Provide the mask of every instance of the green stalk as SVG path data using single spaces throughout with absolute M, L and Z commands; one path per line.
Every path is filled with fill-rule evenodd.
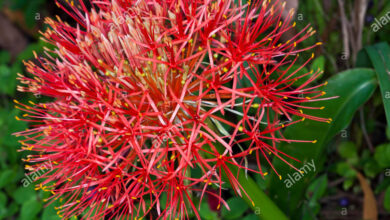
M 257 216 L 261 220 L 276 220 L 274 219 L 282 220 L 286 220 L 288 219 L 285 215 L 273 201 L 261 190 L 253 179 L 247 175 L 247 177 L 242 169 L 239 174 L 238 180 L 240 184 L 248 195 L 250 196 L 251 200 L 247 197 L 245 193 L 242 193 L 243 198 L 252 209 Z M 232 165 L 228 165 L 229 169 L 232 174 L 237 174 L 238 168 Z M 226 173 L 222 171 L 222 177 L 225 182 L 230 183 Z

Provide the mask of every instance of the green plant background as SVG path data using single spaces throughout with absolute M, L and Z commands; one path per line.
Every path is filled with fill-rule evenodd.
M 255 206 L 246 198 L 239 198 L 232 193 L 226 193 L 226 199 L 231 208 L 230 212 L 224 207 L 219 211 L 212 211 L 206 198 L 200 206 L 200 216 L 205 220 L 224 219 L 241 219 L 245 220 L 264 219 L 362 219 L 362 210 L 365 202 L 364 191 L 359 181 L 359 173 L 368 181 L 373 192 L 378 212 L 378 219 L 390 219 L 390 131 L 388 124 L 390 117 L 390 83 L 388 75 L 390 71 L 390 39 L 390 22 L 377 32 L 372 31 L 371 26 L 374 18 L 380 18 L 390 12 L 390 2 L 378 0 L 369 1 L 369 6 L 363 31 L 363 48 L 358 55 L 356 63 L 344 57 L 339 11 L 337 0 L 326 1 L 318 0 L 301 0 L 298 12 L 302 19 L 297 21 L 297 29 L 302 28 L 310 22 L 318 32 L 314 37 L 306 41 L 301 47 L 308 46 L 322 40 L 324 44 L 316 50 L 317 59 L 300 72 L 304 73 L 312 69 L 323 69 L 324 73 L 319 80 L 330 82 L 326 88 L 327 96 L 340 96 L 335 100 L 314 104 L 327 107 L 321 112 L 316 111 L 311 114 L 334 119 L 331 124 L 315 122 L 308 120 L 286 129 L 285 136 L 295 139 L 317 140 L 316 144 L 296 144 L 282 143 L 279 147 L 285 152 L 299 159 L 304 163 L 311 160 L 315 161 L 317 169 L 305 176 L 290 188 L 286 187 L 283 179 L 271 174 L 264 179 L 258 176 L 241 175 L 240 181 L 252 197 Z M 24 17 L 17 22 L 13 21 L 15 26 L 23 31 L 30 44 L 23 52 L 12 58 L 8 51 L 0 50 L 0 219 L 59 219 L 54 208 L 58 204 L 54 203 L 45 208 L 45 192 L 35 190 L 33 183 L 24 188 L 22 181 L 26 176 L 22 159 L 25 155 L 16 151 L 21 147 L 16 137 L 11 135 L 14 132 L 26 129 L 29 124 L 15 120 L 15 116 L 21 117 L 21 112 L 14 108 L 13 100 L 38 102 L 42 98 L 16 92 L 16 73 L 25 73 L 22 61 L 34 58 L 32 51 L 40 53 L 45 45 L 32 30 L 43 29 L 42 19 L 35 20 L 37 13 L 44 15 L 54 16 L 51 2 L 43 0 L 0 0 L 1 11 L 21 12 Z M 275 160 L 274 164 L 283 177 L 294 172 L 280 161 Z M 296 167 L 301 167 L 303 163 L 295 163 Z

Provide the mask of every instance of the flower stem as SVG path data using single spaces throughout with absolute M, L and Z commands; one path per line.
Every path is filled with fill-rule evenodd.
M 244 193 L 243 198 L 252 209 L 259 219 L 264 220 L 272 220 L 276 219 L 281 220 L 286 220 L 288 219 L 285 215 L 273 201 L 258 187 L 256 183 L 249 175 L 245 175 L 244 171 L 240 169 L 238 180 L 241 185 L 246 192 L 250 196 L 250 200 Z M 228 165 L 232 173 L 237 173 L 238 168 L 234 166 Z M 227 177 L 224 171 L 222 178 L 228 182 Z

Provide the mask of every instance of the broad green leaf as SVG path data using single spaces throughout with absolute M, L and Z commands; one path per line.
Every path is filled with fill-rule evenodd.
M 245 201 L 251 208 L 260 220 L 272 220 L 276 219 L 281 220 L 287 220 L 287 217 L 285 215 L 271 199 L 261 190 L 253 179 L 242 170 L 240 170 L 239 174 L 238 181 L 243 188 L 250 197 L 250 199 L 245 195 L 242 197 Z M 234 174 L 238 173 L 238 168 L 232 165 L 228 165 L 229 170 Z M 225 182 L 230 182 L 227 180 L 227 176 L 225 172 L 222 172 L 222 177 Z
M 20 187 L 15 191 L 13 192 L 12 196 L 15 201 L 20 204 L 23 204 L 26 200 L 35 199 L 36 197 L 36 193 L 34 189 L 33 188 L 32 183 L 30 186 L 26 187 Z
M 0 191 L 0 219 L 2 219 L 4 215 L 5 215 L 7 211 L 6 209 L 7 197 L 4 193 Z
M 7 170 L 0 171 L 0 189 L 4 187 L 8 184 L 12 182 L 15 175 L 14 171 L 9 169 Z
M 349 178 L 347 179 L 343 182 L 343 189 L 346 191 L 350 189 L 350 186 L 351 188 L 354 182 L 354 178 Z
M 5 64 L 9 63 L 9 62 L 11 58 L 10 53 L 6 51 L 0 51 L 0 64 Z
M 257 220 L 258 219 L 256 215 L 255 214 L 251 214 L 242 219 L 245 220 Z
M 371 158 L 365 162 L 363 166 L 363 170 L 365 175 L 372 178 L 376 176 L 379 173 L 383 171 L 383 169 L 378 165 L 377 161 Z
M 358 157 L 356 144 L 352 142 L 343 142 L 338 146 L 337 150 L 340 156 L 345 159 L 351 164 L 354 165 L 358 163 Z
M 387 144 L 383 144 L 378 146 L 375 148 L 375 152 L 374 157 L 375 159 L 382 168 L 385 168 L 390 167 L 390 145 L 388 142 Z
M 388 126 L 390 126 L 389 124 L 386 128 L 386 136 L 389 141 L 390 139 L 390 127 Z
M 390 212 L 390 186 L 388 187 L 387 188 L 385 192 L 384 203 L 384 205 L 385 209 Z
M 56 201 L 52 203 L 48 206 L 44 208 L 43 213 L 41 217 L 42 220 L 58 220 L 62 219 L 57 215 L 55 208 L 56 206 L 60 206 L 60 204 L 57 199 L 57 201 Z
M 356 176 L 356 171 L 352 169 L 352 168 L 348 163 L 344 162 L 338 162 L 336 166 L 336 171 L 338 175 L 348 178 L 351 178 Z
M 284 142 L 279 145 L 278 149 L 296 158 L 301 161 L 300 163 L 291 160 L 287 160 L 298 168 L 313 160 L 317 169 L 315 170 L 320 170 L 326 160 L 323 156 L 326 147 L 329 143 L 331 139 L 343 129 L 346 128 L 352 119 L 357 109 L 367 101 L 372 96 L 377 84 L 374 70 L 362 68 L 349 70 L 338 74 L 329 79 L 328 84 L 324 89 L 329 97 L 338 96 L 338 98 L 331 100 L 311 103 L 310 106 L 320 107 L 324 106 L 325 110 L 306 110 L 305 113 L 325 118 L 332 118 L 332 122 L 328 124 L 315 121 L 307 120 L 288 127 L 283 134 L 287 139 L 300 140 L 317 140 L 317 143 L 290 143 Z M 273 163 L 277 170 L 284 179 L 281 180 L 274 174 L 270 184 L 270 195 L 285 212 L 288 215 L 294 219 L 300 219 L 300 212 L 296 209 L 302 205 L 302 198 L 311 179 L 315 176 L 315 172 L 306 173 L 302 179 L 289 188 L 286 187 L 287 175 L 296 172 L 281 160 L 275 159 Z
M 319 200 L 325 193 L 327 188 L 328 180 L 327 175 L 322 175 L 312 182 L 308 188 L 307 193 L 307 198 L 308 198 L 315 201 Z
M 26 201 L 23 203 L 20 215 L 20 220 L 28 220 L 35 219 L 35 218 L 40 211 L 42 207 L 42 204 L 35 199 L 31 199 L 31 200 Z
M 203 219 L 208 220 L 212 220 L 217 219 L 217 213 L 211 210 L 210 209 L 208 204 L 205 201 L 201 203 L 201 208 L 200 206 L 199 214 L 202 218 Z
M 356 145 L 352 142 L 344 142 L 339 145 L 337 150 L 340 156 L 345 159 L 348 159 L 352 157 L 357 157 L 357 149 Z
M 367 54 L 370 58 L 377 75 L 382 95 L 382 98 L 386 114 L 387 122 L 390 126 L 390 46 L 386 43 L 380 43 L 373 46 L 366 47 Z
M 229 204 L 230 211 L 224 206 L 223 205 L 221 216 L 222 214 L 223 219 L 228 219 L 226 220 L 238 218 L 239 217 L 248 210 L 249 207 L 248 206 L 241 198 L 237 197 L 234 197 L 227 200 L 228 206 Z

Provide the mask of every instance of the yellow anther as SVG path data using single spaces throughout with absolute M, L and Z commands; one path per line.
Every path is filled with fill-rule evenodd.
M 279 179 L 282 180 L 282 176 L 280 175 L 279 174 Z
M 255 204 L 252 200 L 252 206 L 255 206 Z
M 281 125 L 283 129 L 285 126 L 283 123 L 282 125 Z
M 252 154 L 253 150 L 251 149 L 249 152 L 249 154 Z
M 19 121 L 21 119 L 17 116 L 15 116 L 15 119 Z
M 305 117 L 303 117 L 301 121 L 305 121 Z
M 228 72 L 228 68 L 224 67 L 223 70 L 223 72 Z
M 317 143 L 317 140 L 315 140 L 311 142 L 314 144 Z
M 114 176 L 117 178 L 118 178 L 122 177 L 119 175 Z
M 258 108 L 259 106 L 259 104 L 255 103 L 256 104 L 252 104 L 253 109 L 254 108 Z
M 328 83 L 328 81 L 325 81 L 324 85 L 325 87 Z
M 218 204 L 217 209 L 218 211 L 220 208 L 220 204 Z
M 218 58 L 218 54 L 213 54 L 213 56 L 216 60 Z
M 67 181 L 70 182 L 73 180 L 69 178 L 68 179 L 67 177 Z
M 324 43 L 320 42 L 317 42 L 316 45 L 322 45 Z
M 319 110 L 322 110 L 326 108 L 323 106 L 319 108 L 321 109 Z
M 199 51 L 202 51 L 203 49 L 200 45 L 198 48 Z
M 306 97 L 306 99 L 311 100 L 311 97 Z
M 243 127 L 241 126 L 237 129 L 241 132 L 243 131 Z
M 293 25 L 294 28 L 296 26 L 296 22 L 294 22 Z
M 313 59 L 315 56 L 315 54 L 313 52 L 311 58 Z
M 134 200 L 138 199 L 137 198 L 133 196 L 134 197 L 130 197 Z
M 107 190 L 107 187 L 103 187 L 98 190 L 100 191 Z
M 262 174 L 264 175 L 262 176 L 267 176 L 268 174 L 268 172 L 266 172 Z
M 321 94 L 322 96 L 326 94 L 326 92 L 324 90 Z

